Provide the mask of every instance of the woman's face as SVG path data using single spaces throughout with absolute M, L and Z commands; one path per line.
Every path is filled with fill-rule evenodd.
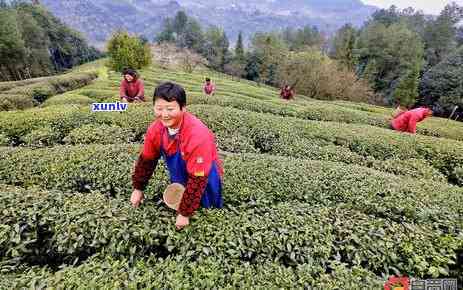
M 154 109 L 156 120 L 159 120 L 165 126 L 172 129 L 177 129 L 180 125 L 186 108 L 181 108 L 177 101 L 173 101 L 169 102 L 161 98 L 156 98 L 154 105 Z
M 133 81 L 134 78 L 132 78 L 134 77 L 128 74 L 127 74 L 123 76 L 125 77 L 124 78 L 129 82 Z

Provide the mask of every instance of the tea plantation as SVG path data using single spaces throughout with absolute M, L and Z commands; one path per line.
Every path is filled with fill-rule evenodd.
M 419 124 L 416 136 L 387 129 L 392 109 L 357 103 L 319 101 L 298 95 L 294 102 L 279 101 L 277 89 L 200 69 L 192 74 L 153 66 L 140 72 L 145 84 L 148 103 L 131 104 L 126 112 L 91 113 L 92 102 L 118 102 L 118 90 L 121 76 L 104 68 L 102 61 L 80 67 L 62 76 L 11 83 L 0 83 L 0 191 L 0 289 L 230 289 L 243 288 L 272 289 L 276 288 L 335 289 L 381 289 L 390 275 L 404 275 L 417 278 L 457 278 L 463 282 L 463 124 L 433 117 Z M 160 164 L 148 187 L 144 204 L 135 210 L 130 204 L 131 173 L 148 125 L 153 121 L 152 94 L 155 86 L 166 80 L 174 81 L 186 88 L 188 108 L 214 131 L 224 164 L 224 209 L 199 210 L 188 227 L 179 232 L 175 230 L 175 213 L 161 203 L 161 195 L 168 182 L 167 170 Z M 218 88 L 215 96 L 205 97 L 201 92 L 203 79 L 210 76 Z

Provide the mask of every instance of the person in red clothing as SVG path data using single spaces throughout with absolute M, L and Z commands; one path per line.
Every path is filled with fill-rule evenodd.
M 281 98 L 285 100 L 289 100 L 294 98 L 295 94 L 295 93 L 294 89 L 290 86 L 289 85 L 285 85 L 285 86 L 281 88 L 280 95 Z
M 176 226 L 178 230 L 189 224 L 189 219 L 200 206 L 207 208 L 213 207 L 218 208 L 223 208 L 222 191 L 222 182 L 223 170 L 218 155 L 214 135 L 197 117 L 186 111 L 186 95 L 184 89 L 180 86 L 169 81 L 158 86 L 154 92 L 154 104 L 155 120 L 149 127 L 146 133 L 142 152 L 139 156 L 132 176 L 133 192 L 131 196 L 131 202 L 134 207 L 138 207 L 144 198 L 144 191 L 150 178 L 155 170 L 158 160 L 162 157 L 167 165 L 172 183 L 180 183 L 185 187 L 185 191 L 180 202 L 177 212 Z
M 406 111 L 399 114 L 392 120 L 390 125 L 391 129 L 403 132 L 416 133 L 416 129 L 417 123 L 423 121 L 426 117 L 432 116 L 433 112 L 431 109 L 423 107 L 417 108 L 412 110 Z
M 143 81 L 139 79 L 136 71 L 131 69 L 124 69 L 122 73 L 123 77 L 120 86 L 120 99 L 124 102 L 145 102 L 144 93 L 144 86 Z
M 205 83 L 203 87 L 203 92 L 207 95 L 213 96 L 215 92 L 215 87 L 213 83 L 211 82 L 210 78 L 206 78 Z

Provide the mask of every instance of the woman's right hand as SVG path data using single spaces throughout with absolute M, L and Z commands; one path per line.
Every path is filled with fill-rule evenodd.
M 137 207 L 143 202 L 144 198 L 144 194 L 141 190 L 135 189 L 132 193 L 130 201 L 131 201 L 133 207 Z

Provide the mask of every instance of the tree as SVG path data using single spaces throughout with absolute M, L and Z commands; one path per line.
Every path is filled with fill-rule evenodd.
M 140 39 L 136 36 L 131 36 L 125 31 L 119 31 L 114 33 L 107 45 L 107 49 L 109 58 L 108 66 L 112 69 L 119 72 L 128 67 L 135 69 L 139 69 L 151 64 L 152 58 L 150 48 L 148 44 L 143 45 Z
M 1 23 L 0 34 L 0 53 L 2 57 L 0 68 L 2 72 L 1 79 L 21 79 L 47 75 L 67 69 L 79 64 L 93 60 L 102 56 L 95 48 L 89 47 L 82 36 L 62 23 L 42 6 L 32 4 L 22 1 L 14 1 L 9 2 L 1 1 L 0 5 Z
M 167 18 L 164 20 L 163 27 L 157 38 L 157 43 L 168 42 L 175 43 L 176 46 L 180 48 L 187 48 L 201 54 L 204 54 L 205 50 L 204 44 L 205 40 L 203 31 L 199 23 L 196 19 L 188 17 L 185 12 L 179 11 L 176 15 L 174 19 Z
M 400 13 L 396 6 L 392 5 L 387 9 L 380 9 L 374 12 L 372 16 L 372 20 L 371 21 L 375 23 L 380 23 L 386 26 L 389 26 L 400 21 Z
M 457 30 L 456 26 L 463 18 L 463 9 L 454 3 L 446 6 L 437 18 L 433 21 L 429 22 L 425 29 L 424 35 L 426 60 L 429 66 L 433 66 L 441 61 L 456 48 L 457 42 L 456 43 Z
M 417 63 L 421 62 L 423 55 L 423 44 L 417 33 L 409 29 L 406 24 L 402 22 L 396 23 L 386 27 L 384 24 L 371 22 L 368 26 L 363 29 L 357 42 L 356 55 L 359 61 L 359 75 L 372 83 L 376 91 L 383 95 L 389 103 L 393 103 L 393 92 L 399 79 L 410 72 Z
M 244 62 L 245 60 L 245 54 L 244 49 L 242 32 L 240 31 L 238 35 L 238 37 L 235 48 L 234 52 L 235 54 L 235 60 L 236 60 L 240 62 Z
M 9 80 L 14 80 L 23 79 L 24 77 L 19 70 L 19 64 L 23 63 L 24 58 L 26 54 L 25 46 L 17 20 L 17 12 L 13 9 L 6 8 L 0 10 L 0 67 L 2 71 L 2 79 Z
M 185 30 L 188 21 L 188 17 L 187 14 L 183 11 L 178 11 L 173 20 L 172 27 L 174 32 L 178 35 L 182 34 Z
M 238 35 L 238 38 L 235 46 L 233 59 L 232 60 L 229 64 L 225 66 L 225 72 L 234 76 L 236 76 L 240 78 L 244 76 L 245 74 L 246 61 L 244 49 L 243 42 L 242 32 L 240 31 Z
M 258 79 L 267 84 L 274 85 L 278 85 L 277 75 L 276 77 L 278 67 L 288 50 L 287 44 L 285 42 L 278 33 L 273 32 L 267 33 L 262 33 L 258 32 L 253 37 L 251 43 L 252 54 L 254 54 L 253 60 L 256 60 L 259 65 L 253 67 L 258 67 Z
M 346 24 L 337 31 L 335 36 L 333 40 L 333 51 L 331 56 L 349 69 L 353 71 L 356 65 L 356 61 L 354 56 L 354 52 L 356 40 L 356 32 L 355 28 L 353 28 L 351 24 Z
M 28 11 L 20 8 L 17 8 L 21 30 L 25 45 L 25 58 L 24 69 L 28 78 L 36 75 L 53 73 L 53 70 L 48 49 L 50 45 L 50 41 L 46 34 L 45 28 L 41 27 Z
M 181 61 L 181 65 L 184 71 L 188 73 L 192 73 L 195 69 L 197 66 L 206 64 L 206 60 L 202 58 L 199 54 L 191 52 L 191 51 L 187 49 L 183 49 L 182 52 Z
M 220 71 L 224 71 L 225 66 L 230 62 L 231 56 L 229 50 L 229 42 L 227 37 L 223 29 L 213 26 L 206 31 L 205 36 L 205 47 L 204 55 L 212 68 Z
M 261 67 L 263 63 L 263 59 L 262 54 L 257 51 L 251 51 L 253 52 L 248 52 L 246 56 L 246 64 L 244 70 L 245 78 L 249 80 L 260 82 L 261 81 L 260 77 L 260 73 Z
M 349 70 L 343 66 L 341 68 L 338 63 L 316 49 L 312 48 L 301 52 L 288 52 L 279 66 L 278 71 L 278 82 L 282 84 L 288 84 L 294 87 L 298 93 L 312 98 L 328 100 L 344 100 L 370 102 L 374 93 L 365 82 L 358 79 L 354 72 Z
M 183 33 L 181 34 L 182 38 L 182 43 L 179 42 L 178 45 L 180 47 L 185 47 L 194 51 L 198 53 L 204 53 L 204 35 L 200 26 L 199 22 L 191 18 L 187 23 Z
M 288 27 L 279 33 L 279 37 L 285 42 L 290 50 L 296 50 L 298 51 L 306 49 L 308 47 L 316 47 L 319 49 L 321 49 L 325 42 L 323 35 L 321 34 L 316 26 L 306 26 L 297 30 Z
M 413 66 L 414 67 L 401 78 L 398 84 L 393 93 L 393 98 L 396 104 L 402 106 L 409 107 L 415 104 L 417 100 L 418 96 L 418 91 L 420 72 L 421 65 L 418 63 Z
M 463 108 L 463 47 L 461 47 L 456 51 L 448 56 L 438 64 L 423 74 L 420 84 L 420 103 L 430 105 L 437 105 L 443 108 L 447 114 L 452 110 L 455 105 Z
M 161 32 L 158 34 L 156 38 L 158 43 L 159 44 L 163 42 L 174 42 L 175 40 L 174 32 L 173 21 L 171 18 L 166 18 L 163 23 Z
M 462 45 L 463 45 L 463 26 L 461 26 L 457 28 L 456 37 L 457 45 L 458 47 Z

